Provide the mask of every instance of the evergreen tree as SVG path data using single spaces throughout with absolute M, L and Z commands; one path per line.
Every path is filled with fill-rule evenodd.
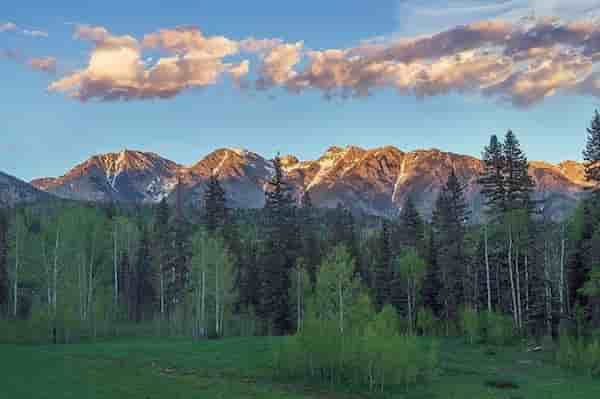
M 392 298 L 393 262 L 393 257 L 391 245 L 391 229 L 390 222 L 384 218 L 382 223 L 382 227 L 378 245 L 377 259 L 375 260 L 373 278 L 373 285 L 374 303 L 378 311 L 393 300 L 398 309 L 401 298 L 396 297 Z
M 584 285 L 592 266 L 592 245 L 594 233 L 594 220 L 591 201 L 584 201 L 579 212 L 575 217 L 577 231 L 576 233 L 577 237 L 574 245 L 575 247 L 569 259 L 568 270 L 569 301 L 572 306 L 579 305 L 584 308 L 588 306 L 588 297 L 581 294 L 580 290 Z
M 583 153 L 584 159 L 586 163 L 585 167 L 586 177 L 587 180 L 600 185 L 600 113 L 596 110 L 590 126 L 587 130 L 588 134 L 586 147 Z
M 214 233 L 216 230 L 224 227 L 227 221 L 228 211 L 226 204 L 226 198 L 225 191 L 222 187 L 217 177 L 214 174 L 210 176 L 204 196 L 204 201 L 206 224 L 208 231 Z
M 283 178 L 283 172 L 280 160 L 278 156 L 273 160 L 274 174 L 266 189 L 265 214 L 266 219 L 264 229 L 265 242 L 262 249 L 261 292 L 261 303 L 259 309 L 261 316 L 268 322 L 272 333 L 276 335 L 284 334 L 292 330 L 293 321 L 289 315 L 290 305 L 290 273 L 296 262 L 299 240 L 294 202 L 290 194 L 289 189 Z
M 427 250 L 426 267 L 422 290 L 423 302 L 424 306 L 432 311 L 435 316 L 441 317 L 442 313 L 442 305 L 440 301 L 439 293 L 442 288 L 441 278 L 442 274 L 438 262 L 438 244 L 436 241 L 435 230 L 431 225 L 429 228 L 429 240 Z M 440 222 L 435 219 L 431 222 L 436 225 Z
M 485 147 L 482 159 L 484 164 L 484 170 L 478 181 L 481 187 L 481 191 L 485 199 L 485 204 L 489 212 L 497 214 L 506 210 L 505 195 L 505 184 L 504 175 L 505 163 L 503 146 L 496 135 L 490 137 L 490 145 Z
M 261 284 L 258 266 L 259 259 L 257 243 L 247 239 L 242 247 L 242 253 L 237 255 L 236 260 L 237 269 L 234 278 L 234 288 L 238 295 L 237 301 L 235 304 L 235 312 L 239 314 L 249 311 L 251 309 L 257 309 L 260 305 Z
M 436 264 L 439 268 L 441 288 L 438 297 L 438 302 L 443 304 L 444 319 L 450 321 L 456 317 L 459 305 L 463 302 L 464 296 L 463 275 L 466 262 L 466 257 L 464 249 L 464 242 L 469 214 L 464 195 L 464 190 L 453 169 L 447 182 L 436 202 L 433 219 L 433 226 L 437 242 L 437 255 Z
M 174 307 L 183 302 L 186 292 L 189 277 L 190 263 L 192 252 L 190 239 L 191 233 L 191 227 L 185 220 L 176 218 L 173 224 L 171 236 L 172 238 L 172 244 L 169 249 L 168 264 L 171 273 L 168 285 L 169 299 L 170 304 Z
M 506 210 L 525 210 L 532 211 L 533 204 L 532 199 L 532 194 L 534 187 L 533 181 L 529 175 L 529 164 L 527 159 L 520 147 L 520 143 L 513 132 L 509 130 L 506 135 L 503 147 L 504 151 L 504 174 Z
M 152 306 L 155 298 L 155 293 L 153 285 L 151 246 L 150 237 L 147 229 L 142 225 L 141 236 L 137 253 L 134 283 L 135 281 L 135 293 L 134 318 L 136 322 L 140 322 L 148 311 L 152 310 Z
M 302 197 L 300 213 L 300 225 L 302 233 L 302 252 L 301 256 L 304 260 L 306 269 L 312 288 L 316 286 L 317 273 L 318 267 L 321 261 L 321 250 L 319 240 L 319 226 L 317 218 L 316 209 L 314 206 L 309 192 L 307 190 Z
M 10 292 L 9 284 L 8 267 L 8 233 L 9 229 L 8 222 L 8 218 L 4 210 L 0 209 L 0 316 L 5 315 L 8 311 Z
M 415 248 L 422 256 L 424 248 L 424 223 L 418 211 L 412 198 L 410 196 L 406 201 L 399 216 L 399 224 L 398 228 L 399 232 L 399 246 L 407 248 Z
M 355 261 L 356 273 L 359 273 L 363 283 L 369 286 L 371 277 L 365 264 L 360 261 L 359 245 L 357 235 L 355 218 L 350 209 L 345 208 L 340 202 L 331 214 L 332 218 L 329 246 L 332 248 L 338 245 L 344 245 L 352 257 Z

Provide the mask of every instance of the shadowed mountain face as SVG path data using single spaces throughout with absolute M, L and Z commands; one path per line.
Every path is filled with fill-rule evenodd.
M 9 175 L 0 172 L 0 207 L 6 206 L 10 207 L 22 203 L 31 203 L 48 200 L 52 198 L 52 196 L 44 191 L 39 190 L 30 184 Z
M 393 215 L 401 208 L 408 197 L 412 196 L 425 216 L 430 216 L 435 201 L 453 167 L 465 187 L 466 194 L 475 216 L 480 214 L 482 199 L 476 182 L 483 166 L 481 161 L 473 157 L 445 152 L 436 149 L 403 152 L 393 147 L 385 147 L 369 150 L 353 146 L 343 147 L 330 147 L 318 160 L 302 161 L 293 156 L 285 156 L 281 158 L 287 181 L 295 197 L 299 198 L 309 190 L 314 203 L 322 207 L 335 207 L 338 203 L 373 215 Z M 31 181 L 35 187 L 61 197 L 81 200 L 155 203 L 165 197 L 173 202 L 178 179 L 186 205 L 199 206 L 209 177 L 213 173 L 217 175 L 226 189 L 230 206 L 244 208 L 256 208 L 264 205 L 264 189 L 273 172 L 272 162 L 255 153 L 245 150 L 219 149 L 191 166 L 182 166 L 151 153 L 128 151 L 95 156 L 76 167 L 60 178 L 47 178 Z M 537 184 L 536 197 L 546 200 L 542 210 L 554 218 L 560 218 L 573 209 L 584 190 L 589 184 L 585 182 L 583 165 L 572 160 L 557 165 L 541 162 L 532 162 L 530 172 Z

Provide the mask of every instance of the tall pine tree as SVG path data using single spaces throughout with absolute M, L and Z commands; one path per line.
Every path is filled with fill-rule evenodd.
M 529 175 L 529 164 L 527 158 L 521 148 L 518 140 L 515 134 L 509 130 L 506 135 L 503 147 L 504 151 L 504 180 L 506 208 L 511 211 L 520 210 L 526 210 L 529 212 L 533 211 L 532 192 L 533 194 L 534 184 L 532 179 Z
M 392 298 L 392 282 L 393 278 L 392 269 L 394 257 L 393 257 L 391 239 L 391 229 L 390 222 L 384 218 L 382 223 L 382 227 L 377 249 L 376 258 L 374 265 L 372 287 L 374 295 L 374 301 L 378 310 L 381 310 L 385 305 L 389 304 L 394 300 L 399 301 L 401 298 Z M 399 305 L 397 302 L 395 305 Z
M 265 241 L 263 245 L 261 278 L 261 302 L 259 308 L 259 313 L 269 324 L 270 333 L 277 335 L 284 334 L 292 330 L 293 323 L 290 313 L 290 300 L 289 295 L 291 283 L 289 274 L 295 265 L 299 243 L 298 229 L 296 223 L 296 212 L 293 200 L 283 176 L 283 172 L 279 155 L 273 160 L 274 174 L 265 193 L 266 197 L 265 206 L 265 222 L 264 231 Z
M 478 181 L 481 187 L 481 191 L 485 199 L 486 211 L 497 216 L 501 212 L 506 211 L 505 194 L 505 186 L 504 175 L 505 163 L 503 146 L 496 135 L 490 137 L 490 145 L 485 147 L 482 159 L 484 164 L 484 170 Z
M 212 174 L 209 179 L 206 190 L 204 194 L 204 201 L 206 224 L 208 231 L 214 233 L 216 230 L 221 229 L 225 226 L 227 220 L 228 210 L 226 204 L 226 198 L 225 191 L 222 187 L 216 175 Z
M 586 163 L 585 167 L 586 177 L 587 180 L 596 184 L 600 184 L 600 113 L 596 110 L 590 126 L 587 130 L 588 134 L 586 147 L 583 153 L 584 159 Z
M 444 320 L 449 321 L 456 317 L 459 305 L 463 302 L 465 289 L 463 285 L 465 265 L 467 261 L 464 246 L 467 225 L 469 213 L 464 194 L 464 188 L 459 181 L 453 168 L 446 185 L 441 192 L 436 203 L 432 222 L 436 241 L 436 249 L 437 253 L 436 262 L 440 274 L 438 282 L 441 286 L 437 301 L 442 305 Z

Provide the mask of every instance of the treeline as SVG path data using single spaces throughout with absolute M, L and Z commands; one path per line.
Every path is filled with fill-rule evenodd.
M 208 182 L 202 203 L 192 209 L 183 209 L 179 187 L 174 207 L 163 201 L 155 207 L 121 208 L 113 204 L 57 204 L 49 210 L 25 207 L 0 211 L 0 312 L 4 318 L 1 339 L 67 342 L 85 338 L 137 332 L 208 337 L 243 334 L 286 335 L 301 332 L 305 323 L 314 330 L 315 320 L 336 322 L 342 335 L 351 330 L 357 301 L 368 301 L 372 318 L 392 308 L 398 318 L 398 334 L 469 334 L 472 319 L 496 320 L 500 326 L 510 325 L 507 334 L 532 337 L 555 336 L 564 328 L 584 337 L 600 326 L 600 193 L 591 190 L 571 218 L 558 222 L 544 218 L 543 204 L 533 196 L 534 183 L 528 172 L 528 160 L 515 134 L 509 131 L 502 139 L 493 135 L 483 152 L 484 170 L 479 180 L 485 202 L 483 217 L 474 225 L 461 176 L 453 169 L 435 204 L 432 220 L 425 220 L 409 197 L 396 218 L 367 218 L 342 207 L 324 210 L 314 206 L 308 191 L 295 201 L 286 182 L 279 158 L 274 158 L 274 173 L 266 191 L 264 209 L 236 210 L 227 208 L 227 194 L 215 176 Z M 600 116 L 597 112 L 589 129 L 585 153 L 587 180 L 600 184 Z

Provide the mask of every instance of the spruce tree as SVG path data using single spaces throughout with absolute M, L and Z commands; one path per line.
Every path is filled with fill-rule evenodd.
M 377 257 L 374 264 L 373 283 L 374 302 L 378 311 L 395 299 L 399 301 L 399 298 L 392 298 L 392 287 L 393 273 L 392 275 L 393 257 L 391 243 L 391 229 L 390 222 L 384 219 L 382 223 L 382 227 L 378 245 Z M 400 304 L 396 303 L 397 307 Z
M 511 211 L 518 210 L 526 210 L 531 213 L 533 207 L 532 196 L 534 185 L 533 181 L 529 175 L 529 164 L 525 155 L 521 149 L 520 144 L 515 134 L 509 130 L 506 135 L 503 147 L 504 151 L 504 173 L 506 208 Z
M 300 213 L 300 225 L 302 233 L 302 252 L 301 256 L 305 262 L 307 271 L 312 288 L 316 287 L 316 282 L 318 266 L 321 262 L 321 250 L 319 240 L 319 224 L 317 218 L 317 211 L 314 206 L 309 192 L 307 190 L 302 197 Z
M 141 226 L 141 237 L 137 251 L 135 273 L 135 310 L 134 314 L 136 322 L 141 322 L 147 311 L 151 310 L 155 299 L 155 292 L 153 284 L 152 261 L 150 236 L 146 226 Z
M 422 290 L 423 302 L 424 306 L 430 310 L 437 317 L 441 317 L 443 309 L 439 294 L 442 288 L 441 277 L 442 276 L 438 261 L 438 244 L 435 235 L 435 230 L 431 225 L 429 228 L 429 237 L 427 249 L 426 267 Z M 432 224 L 438 225 L 438 220 L 432 220 Z M 434 219 L 436 216 L 434 213 Z
M 583 153 L 584 159 L 586 163 L 585 168 L 586 179 L 596 184 L 600 184 L 600 113 L 596 110 L 592 121 L 589 128 L 587 128 L 588 135 L 587 140 L 586 147 Z
M 214 233 L 216 230 L 224 227 L 227 221 L 228 211 L 226 204 L 226 198 L 225 191 L 222 187 L 217 177 L 214 174 L 210 176 L 204 196 L 204 201 L 206 224 L 208 231 Z
M 437 242 L 437 266 L 439 267 L 441 288 L 437 299 L 443 306 L 444 318 L 448 321 L 456 317 L 459 304 L 463 302 L 464 295 L 463 276 L 466 257 L 464 249 L 464 242 L 469 213 L 464 194 L 464 188 L 460 183 L 453 169 L 447 182 L 436 202 L 433 219 L 433 227 Z
M 481 187 L 481 191 L 485 199 L 485 204 L 489 213 L 497 215 L 506 210 L 505 197 L 505 188 L 504 173 L 505 163 L 503 146 L 496 135 L 490 137 L 490 145 L 485 147 L 482 159 L 484 164 L 484 169 L 478 181 Z
M 290 309 L 290 273 L 295 265 L 299 243 L 295 206 L 287 184 L 284 180 L 282 166 L 278 156 L 273 160 L 274 174 L 265 193 L 266 197 L 265 206 L 265 222 L 264 231 L 265 241 L 263 246 L 261 280 L 261 302 L 259 311 L 261 315 L 269 324 L 272 333 L 279 336 L 292 330 L 293 322 L 289 313 Z
M 413 248 L 417 250 L 421 256 L 423 255 L 424 245 L 424 222 L 416 207 L 412 197 L 409 197 L 406 201 L 399 216 L 399 224 L 398 228 L 399 232 L 399 245 L 404 248 Z
M 329 247 L 333 248 L 338 245 L 344 245 L 347 249 L 353 259 L 355 259 L 355 272 L 359 274 L 364 284 L 370 286 L 370 275 L 365 265 L 360 260 L 359 246 L 356 222 L 351 210 L 338 203 L 336 209 L 329 214 L 332 216 Z

